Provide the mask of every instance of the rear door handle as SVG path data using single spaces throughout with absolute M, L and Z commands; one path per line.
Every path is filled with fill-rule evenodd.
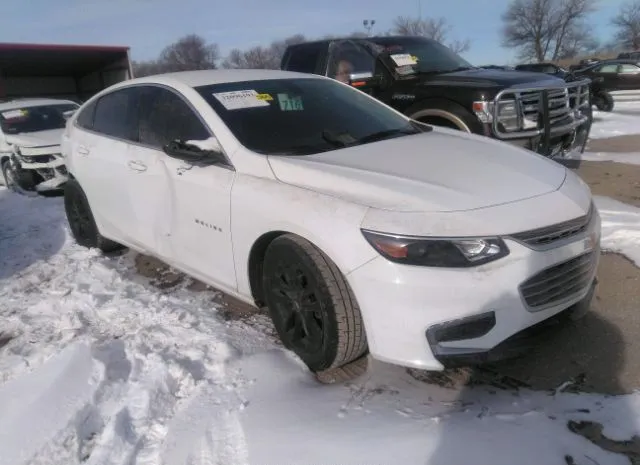
M 80 155 L 86 156 L 89 155 L 90 151 L 87 147 L 81 145 L 77 147 L 77 153 Z
M 129 161 L 128 164 L 129 168 L 135 171 L 139 172 L 143 172 L 147 170 L 147 166 L 143 163 L 139 161 Z

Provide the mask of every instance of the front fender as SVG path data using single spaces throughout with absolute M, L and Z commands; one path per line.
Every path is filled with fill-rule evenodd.
M 332 259 L 344 275 L 377 256 L 375 250 L 366 242 L 359 229 L 368 208 L 326 195 L 267 179 L 244 175 L 240 175 L 234 184 L 231 196 L 231 225 L 235 267 L 239 293 L 249 298 L 251 294 L 248 263 L 251 250 L 256 241 L 266 233 L 277 231 L 292 233 L 302 237 L 313 243 Z

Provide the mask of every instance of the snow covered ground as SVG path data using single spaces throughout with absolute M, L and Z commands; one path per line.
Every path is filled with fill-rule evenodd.
M 561 392 L 501 391 L 486 387 L 447 389 L 415 380 L 401 368 L 373 362 L 366 374 L 351 384 L 320 385 L 294 356 L 283 350 L 269 337 L 269 321 L 259 317 L 250 322 L 228 321 L 218 315 L 211 292 L 192 292 L 183 287 L 160 291 L 135 273 L 132 253 L 110 258 L 76 246 L 68 235 L 61 198 L 33 198 L 18 196 L 0 188 L 0 348 L 0 401 L 0 465 L 147 464 L 185 465 L 224 464 L 410 464 L 451 465 L 629 464 L 627 457 L 605 451 L 568 429 L 568 422 L 588 420 L 604 425 L 603 435 L 620 442 L 640 433 L 640 394 L 612 397 Z M 605 198 L 596 198 L 603 217 L 603 247 L 620 251 L 640 263 L 640 225 L 638 210 Z
M 604 112 L 596 111 L 594 106 L 594 120 L 590 134 L 590 138 L 595 139 L 605 138 L 623 135 L 640 134 L 640 102 L 620 101 L 615 101 L 614 110 L 611 112 Z

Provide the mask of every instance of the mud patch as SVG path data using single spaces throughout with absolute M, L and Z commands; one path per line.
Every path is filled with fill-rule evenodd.
M 604 450 L 610 452 L 624 455 L 629 458 L 631 465 L 640 465 L 640 437 L 634 436 L 631 440 L 625 441 L 615 441 L 603 435 L 603 426 L 596 422 L 581 421 L 583 422 L 570 421 L 567 425 L 568 429 L 572 432 L 583 437 Z M 565 459 L 568 465 L 576 463 L 570 456 Z

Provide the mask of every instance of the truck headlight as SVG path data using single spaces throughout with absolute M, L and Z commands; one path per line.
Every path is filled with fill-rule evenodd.
M 519 130 L 518 119 L 518 108 L 515 100 L 505 100 L 499 102 L 497 118 L 507 132 Z M 495 106 L 494 102 L 480 101 L 473 102 L 473 111 L 482 123 L 493 123 L 495 113 Z
M 368 230 L 362 230 L 364 237 L 382 256 L 393 262 L 410 265 L 433 267 L 463 268 L 477 266 L 488 263 L 509 255 L 509 249 L 502 239 L 498 237 L 474 238 L 444 238 L 436 237 L 432 238 L 405 236 L 382 233 Z

